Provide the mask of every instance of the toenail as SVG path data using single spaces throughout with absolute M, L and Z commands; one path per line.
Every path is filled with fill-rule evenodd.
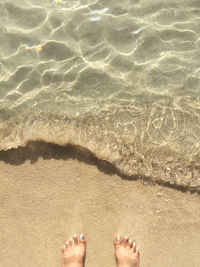
M 132 242 L 132 240 L 129 240 L 130 245 Z
M 73 237 L 77 237 L 77 235 L 75 233 Z
M 69 242 L 67 241 L 64 243 L 67 245 L 69 245 Z
M 128 236 L 125 236 L 124 239 L 128 239 Z
M 84 235 L 82 233 L 80 236 L 81 240 L 84 240 Z
M 116 239 L 117 242 L 121 241 L 120 240 L 120 236 L 117 236 Z
M 136 243 L 134 241 L 133 245 L 136 247 Z

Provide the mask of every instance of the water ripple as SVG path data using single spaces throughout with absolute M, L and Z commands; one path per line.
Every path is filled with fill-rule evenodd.
M 20 0 L 14 2 L 7 0 L 0 2 L 0 37 L 1 41 L 0 54 L 0 149 L 5 150 L 23 145 L 32 140 L 40 140 L 65 145 L 69 143 L 84 147 L 92 151 L 97 157 L 110 162 L 126 175 L 138 175 L 147 179 L 161 181 L 200 190 L 200 168 L 199 164 L 200 154 L 200 73 L 199 69 L 200 55 L 199 41 L 200 25 L 200 5 L 198 0 L 156 1 L 137 0 L 133 1 L 107 0 L 90 1 L 34 0 L 30 1 Z

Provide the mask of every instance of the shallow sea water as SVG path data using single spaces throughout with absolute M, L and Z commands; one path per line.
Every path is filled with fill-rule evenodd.
M 171 1 L 159 0 L 95 0 L 50 0 L 27 0 L 0 0 L 0 151 L 26 145 L 30 141 L 39 141 L 51 142 L 61 145 L 73 144 L 88 149 L 99 158 L 110 162 L 125 175 L 136 175 L 143 178 L 195 189 L 200 189 L 200 37 L 200 0 L 175 0 Z

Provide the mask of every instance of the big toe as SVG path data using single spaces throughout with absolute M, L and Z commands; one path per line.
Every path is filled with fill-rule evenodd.
M 81 234 L 79 237 L 79 244 L 83 246 L 87 246 L 86 245 L 87 242 L 84 234 Z
M 115 247 L 121 246 L 122 244 L 122 240 L 121 235 L 120 237 L 119 235 L 115 237 L 114 243 Z

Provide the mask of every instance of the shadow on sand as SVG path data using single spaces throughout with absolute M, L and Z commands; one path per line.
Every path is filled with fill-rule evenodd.
M 123 179 L 130 180 L 128 181 L 135 180 L 133 181 L 139 180 L 146 185 L 155 185 L 155 184 L 167 187 L 178 190 L 184 192 L 188 191 L 192 193 L 196 193 L 200 194 L 200 188 L 190 188 L 185 186 L 174 184 L 156 179 L 153 177 L 146 177 L 144 174 L 140 175 L 128 176 L 122 173 L 115 167 L 110 163 L 104 160 L 99 159 L 93 154 L 88 150 L 84 148 L 72 145 L 63 146 L 59 146 L 55 144 L 42 142 L 30 142 L 24 147 L 20 147 L 16 149 L 12 149 L 5 151 L 0 151 L 0 160 L 8 164 L 16 166 L 22 164 L 26 161 L 29 160 L 31 164 L 34 164 L 39 158 L 43 158 L 45 160 L 53 159 L 57 160 L 61 160 L 75 159 L 79 161 L 87 164 L 94 165 L 102 172 L 109 175 L 117 174 L 119 176 Z

